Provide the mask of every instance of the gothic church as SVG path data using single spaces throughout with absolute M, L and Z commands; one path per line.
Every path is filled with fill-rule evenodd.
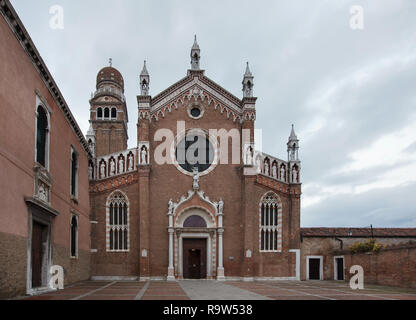
M 150 76 L 145 63 L 139 78 L 141 91 L 138 97 L 137 148 L 127 149 L 127 133 L 128 119 L 123 75 L 111 65 L 98 72 L 95 92 L 90 101 L 90 128 L 86 136 L 92 156 L 89 161 L 89 183 L 91 232 L 91 279 L 171 279 L 300 279 L 300 162 L 298 156 L 299 142 L 293 128 L 288 143 L 288 159 L 284 160 L 256 151 L 254 143 L 254 125 L 256 117 L 256 99 L 253 95 L 253 77 L 248 64 L 243 79 L 243 98 L 238 98 L 205 76 L 200 66 L 201 52 L 196 37 L 191 50 L 191 65 L 185 77 L 154 97 L 150 95 Z M 159 137 L 162 129 L 172 132 L 172 139 Z M 170 162 L 159 162 L 161 155 L 170 158 Z M 211 134 L 212 130 L 222 133 L 216 136 Z M 166 151 L 158 152 L 164 146 Z

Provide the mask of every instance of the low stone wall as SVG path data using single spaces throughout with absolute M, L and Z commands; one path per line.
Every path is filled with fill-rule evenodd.
M 364 270 L 364 280 L 365 284 L 372 284 L 412 288 L 416 288 L 416 244 L 409 244 L 407 245 L 395 246 L 384 249 L 377 253 L 345 254 L 346 278 L 349 280 L 351 276 L 349 272 L 351 266 L 356 265 L 362 266 Z

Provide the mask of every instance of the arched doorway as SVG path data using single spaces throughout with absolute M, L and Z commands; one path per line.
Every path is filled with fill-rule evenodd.
M 179 214 L 175 224 L 175 264 L 178 278 L 189 279 L 213 279 L 216 261 L 216 249 L 216 222 L 208 212 L 203 209 L 197 208 L 192 208 L 183 211 Z

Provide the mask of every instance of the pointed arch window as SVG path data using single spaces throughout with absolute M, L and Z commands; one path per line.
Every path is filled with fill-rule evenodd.
M 47 168 L 48 162 L 47 163 L 48 153 L 48 130 L 49 126 L 48 121 L 48 116 L 46 111 L 40 104 L 37 109 L 36 138 L 36 162 L 42 165 L 43 167 Z
M 116 252 L 125 252 L 129 251 L 129 210 L 128 199 L 120 192 L 114 192 L 109 198 L 107 202 L 107 251 Z
M 260 240 L 260 251 L 265 252 L 277 252 L 281 250 L 281 221 L 279 203 L 278 199 L 275 195 L 271 194 L 264 197 L 260 204 L 260 228 L 259 232 Z

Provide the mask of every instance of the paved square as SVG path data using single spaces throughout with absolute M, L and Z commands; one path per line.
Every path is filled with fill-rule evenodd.
M 366 286 L 365 290 L 351 290 L 346 282 L 324 281 L 293 281 L 251 282 L 231 281 L 223 282 L 200 280 L 186 280 L 177 282 L 155 281 L 142 282 L 134 281 L 123 282 L 119 281 L 98 282 L 88 281 L 70 286 L 61 291 L 49 293 L 40 296 L 23 298 L 29 300 L 416 300 L 416 289 L 411 289 L 377 286 Z

